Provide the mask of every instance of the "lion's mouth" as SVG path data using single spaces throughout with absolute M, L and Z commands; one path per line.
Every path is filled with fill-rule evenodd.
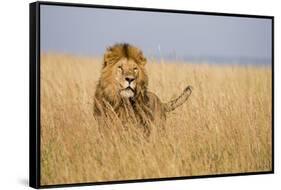
M 134 92 L 135 91 L 132 87 L 128 86 L 128 87 L 124 89 L 126 90 L 130 90 Z
M 134 96 L 135 92 L 135 90 L 129 86 L 125 88 L 120 91 L 120 95 L 123 97 L 129 98 Z

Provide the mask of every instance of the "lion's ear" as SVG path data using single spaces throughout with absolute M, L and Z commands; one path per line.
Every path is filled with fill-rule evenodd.
M 147 60 L 141 51 L 139 53 L 139 61 L 140 65 L 144 66 L 147 62 Z
M 108 48 L 104 55 L 103 62 L 103 68 L 109 65 L 112 61 L 112 51 L 109 49 Z

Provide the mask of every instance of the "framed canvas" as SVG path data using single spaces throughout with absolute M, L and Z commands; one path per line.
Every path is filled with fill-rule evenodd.
M 47 2 L 35 2 L 30 4 L 30 186 L 34 188 L 152 181 L 240 175 L 269 174 L 274 173 L 274 17 L 270 16 L 172 10 Z

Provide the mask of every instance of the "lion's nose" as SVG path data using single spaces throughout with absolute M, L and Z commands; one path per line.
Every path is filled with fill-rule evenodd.
M 130 83 L 135 80 L 135 78 L 131 76 L 127 76 L 126 78 L 125 76 L 125 80 L 129 82 Z

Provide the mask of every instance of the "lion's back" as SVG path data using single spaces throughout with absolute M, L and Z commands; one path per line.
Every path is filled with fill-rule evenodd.
M 161 120 L 165 120 L 166 118 L 166 116 L 163 104 L 157 95 L 151 92 L 147 92 L 148 101 L 147 104 L 150 109 L 151 110 L 153 114 L 154 120 L 160 119 Z

